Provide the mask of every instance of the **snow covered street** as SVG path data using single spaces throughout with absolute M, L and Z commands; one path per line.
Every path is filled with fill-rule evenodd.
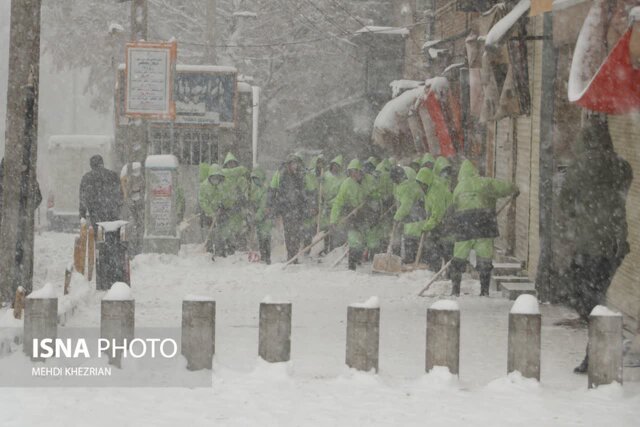
M 461 350 L 459 379 L 440 370 L 424 375 L 426 308 L 449 289 L 445 282 L 431 289 L 429 298 L 415 297 L 432 273 L 424 272 L 409 273 L 398 278 L 346 271 L 345 265 L 332 270 L 329 263 L 295 265 L 283 271 L 282 265 L 249 264 L 244 253 L 214 262 L 195 245 L 183 247 L 180 256 L 140 255 L 132 263 L 132 289 L 136 304 L 136 327 L 180 327 L 182 298 L 189 294 L 212 296 L 217 302 L 216 349 L 212 388 L 1 388 L 3 426 L 52 425 L 100 425 L 177 425 L 189 420 L 192 425 L 527 425 L 637 425 L 640 403 L 640 384 L 637 380 L 587 391 L 586 376 L 573 374 L 572 369 L 583 357 L 587 330 L 553 325 L 558 320 L 576 317 L 569 310 L 556 306 L 543 306 L 541 383 L 506 374 L 508 313 L 512 303 L 495 294 L 489 299 L 477 297 L 479 285 L 475 280 L 465 280 L 459 302 L 461 310 Z M 380 371 L 378 376 L 350 371 L 344 365 L 347 305 L 379 296 L 381 311 L 380 342 Z M 258 360 L 258 306 L 265 297 L 293 302 L 292 362 L 272 365 Z M 44 233 L 36 238 L 36 278 L 51 281 L 61 295 L 63 272 L 72 251 L 73 234 Z M 62 328 L 98 326 L 101 292 L 92 291 L 90 303 L 83 304 Z M 19 351 L 0 360 L 3 378 L 12 367 L 30 363 Z M 125 364 L 123 371 L 114 370 L 114 375 L 136 376 L 135 366 Z

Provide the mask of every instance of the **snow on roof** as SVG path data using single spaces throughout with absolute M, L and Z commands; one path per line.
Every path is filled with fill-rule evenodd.
M 49 138 L 48 147 L 49 149 L 62 148 L 108 148 L 113 142 L 113 137 L 108 135 L 54 135 Z
M 252 86 L 248 83 L 239 81 L 237 85 L 237 88 L 239 92 L 251 92 L 252 90 Z
M 157 168 L 174 169 L 179 166 L 179 162 L 175 155 L 168 154 L 163 155 L 153 155 L 147 156 L 145 163 L 145 168 Z
M 124 32 L 124 28 L 121 24 L 112 22 L 112 23 L 109 24 L 108 31 L 110 33 L 120 32 Z
M 495 48 L 503 39 L 521 17 L 530 9 L 531 1 L 529 0 L 520 0 L 509 13 L 497 22 L 490 30 L 486 37 L 485 48 Z
M 575 48 L 569 75 L 568 90 L 568 98 L 570 102 L 575 102 L 581 98 L 593 79 L 597 74 L 597 67 L 596 63 L 605 55 L 604 51 L 605 47 L 601 39 L 601 28 L 602 20 L 607 18 L 602 16 L 602 8 L 598 7 L 592 7 L 587 16 L 580 31 Z
M 399 116 L 406 116 L 419 98 L 424 95 L 424 87 L 418 87 L 404 92 L 397 97 L 392 99 L 384 105 L 378 114 L 374 122 L 374 128 L 381 129 L 387 129 L 393 132 L 399 132 L 398 123 L 396 117 Z
M 46 282 L 43 287 L 33 292 L 27 296 L 27 298 L 34 299 L 48 299 L 57 297 L 53 286 L 50 282 Z
M 372 296 L 364 302 L 360 303 L 353 303 L 349 305 L 349 307 L 360 308 L 366 308 L 371 309 L 378 308 L 380 307 L 379 300 L 377 296 Z
M 256 18 L 257 16 L 258 15 L 254 12 L 246 11 L 237 11 L 239 12 L 234 12 L 232 15 L 235 17 L 247 17 Z
M 114 232 L 118 231 L 121 227 L 126 225 L 129 221 L 120 220 L 115 221 L 101 222 L 96 223 L 103 228 L 104 232 Z
M 594 307 L 590 314 L 592 316 L 607 316 L 605 317 L 614 316 L 621 316 L 621 314 L 617 312 L 615 312 L 611 310 L 607 307 L 605 306 L 599 305 L 595 307 Z
M 409 35 L 409 31 L 407 28 L 399 27 L 370 26 L 366 26 L 356 31 L 356 34 L 370 33 L 385 34 L 398 35 L 405 36 Z
M 510 311 L 511 314 L 540 314 L 538 301 L 536 297 L 532 295 L 524 294 L 518 297 L 514 303 Z
M 195 65 L 180 64 L 176 65 L 176 71 L 189 72 L 209 72 L 232 73 L 237 73 L 237 69 L 231 66 L 209 65 Z
M 457 301 L 445 299 L 442 299 L 437 301 L 429 307 L 429 309 L 434 310 L 460 311 L 459 310 L 459 306 Z
M 429 48 L 427 51 L 431 59 L 437 59 L 441 53 L 442 54 L 446 53 L 450 50 L 446 49 L 443 49 Z
M 501 3 L 497 3 L 492 7 L 488 10 L 482 13 L 482 16 L 488 16 L 495 12 L 496 10 L 500 9 L 504 9 L 506 6 L 507 5 L 503 2 L 499 2 Z
M 449 87 L 449 83 L 447 78 L 440 76 L 425 80 L 425 86 L 430 90 L 436 92 L 438 96 L 442 95 Z
M 409 80 L 401 79 L 399 80 L 395 80 L 390 83 L 390 86 L 392 90 L 392 98 L 396 97 L 402 92 L 407 89 L 412 89 L 425 84 L 423 81 Z
M 130 287 L 126 283 L 122 282 L 115 282 L 111 287 L 108 292 L 104 295 L 103 300 L 114 301 L 132 300 L 133 298 Z
M 442 41 L 439 39 L 435 39 L 437 40 L 430 40 L 425 42 L 422 47 L 423 50 L 437 45 Z
M 445 68 L 445 69 L 443 72 L 443 74 L 445 74 L 457 68 L 460 68 L 465 66 L 465 63 L 454 63 Z

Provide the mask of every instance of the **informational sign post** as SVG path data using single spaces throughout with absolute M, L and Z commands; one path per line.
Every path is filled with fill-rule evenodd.
M 126 78 L 125 101 L 125 114 L 130 117 L 163 120 L 175 120 L 175 103 L 173 97 L 173 89 L 177 49 L 177 43 L 159 43 L 137 42 L 126 44 L 126 57 L 125 74 Z
M 143 253 L 166 253 L 177 254 L 180 247 L 180 237 L 177 232 L 177 219 L 176 188 L 177 184 L 178 160 L 174 155 L 153 155 L 146 158 L 145 165 L 146 180 L 145 215 L 145 232 L 143 242 Z

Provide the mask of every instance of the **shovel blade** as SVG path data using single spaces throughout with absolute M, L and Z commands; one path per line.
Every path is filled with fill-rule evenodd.
M 389 274 L 399 274 L 402 270 L 402 261 L 401 257 L 396 255 L 383 253 L 374 255 L 373 263 L 372 272 L 376 273 Z

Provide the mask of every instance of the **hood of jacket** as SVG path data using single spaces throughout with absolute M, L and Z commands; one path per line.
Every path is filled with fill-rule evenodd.
M 420 162 L 421 167 L 430 167 L 425 165 L 431 162 L 432 166 L 435 162 L 435 159 L 433 155 L 430 153 L 425 153 L 421 159 Z
M 447 167 L 451 167 L 451 163 L 450 162 L 446 157 L 442 156 L 435 161 L 433 169 L 435 176 L 440 176 L 441 172 Z
M 421 168 L 416 177 L 416 181 L 420 182 L 428 186 L 429 186 L 433 183 L 434 177 L 434 173 L 431 169 L 424 167 L 425 168 Z
M 234 161 L 238 163 L 239 163 L 236 157 L 230 152 L 226 155 L 223 165 L 223 167 L 226 167 L 229 162 Z
M 464 160 L 460 168 L 458 175 L 458 182 L 462 181 L 462 180 L 480 176 L 477 170 L 471 161 L 467 160 Z
M 223 170 L 221 166 L 215 163 L 209 167 L 209 171 L 208 175 L 209 177 L 218 175 L 220 176 L 224 176 Z

